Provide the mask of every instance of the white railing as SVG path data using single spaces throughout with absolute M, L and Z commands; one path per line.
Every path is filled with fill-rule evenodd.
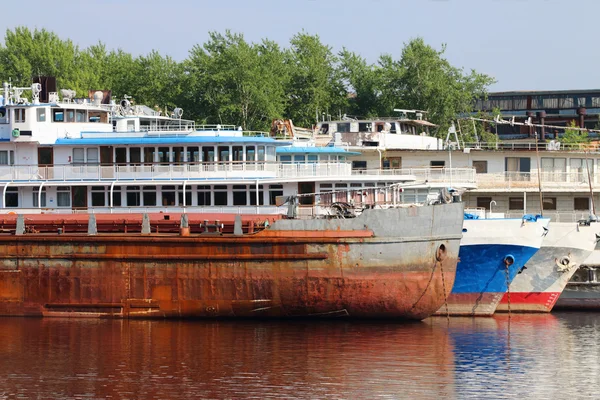
M 377 169 L 353 170 L 352 174 L 379 175 L 410 175 L 415 177 L 417 181 L 427 180 L 432 183 L 444 183 L 449 185 L 464 186 L 470 187 L 476 185 L 476 174 L 474 168 L 426 168 L 413 168 L 391 169 Z
M 226 213 L 231 214 L 248 215 L 253 214 L 264 215 L 283 214 L 287 212 L 287 206 L 282 207 L 272 206 L 211 206 L 207 207 L 199 206 L 186 206 L 152 207 L 148 206 L 128 207 L 122 207 L 118 206 L 113 208 L 107 207 L 94 207 L 78 209 L 64 208 L 0 208 L 0 214 L 14 213 L 25 214 L 81 214 L 134 213 L 187 213 L 222 214 Z
M 490 173 L 476 174 L 477 189 L 539 189 L 538 176 L 537 172 L 506 172 L 502 173 Z M 587 172 L 542 172 L 540 176 L 541 184 L 543 190 L 554 189 L 589 189 L 588 177 Z M 600 185 L 600 176 L 596 175 L 590 175 L 593 188 Z
M 573 144 L 563 143 L 559 141 L 560 145 L 558 146 L 554 143 L 540 141 L 536 144 L 535 142 L 507 142 L 500 141 L 496 142 L 466 143 L 460 145 L 466 149 L 467 148 L 486 150 L 512 150 L 535 151 L 536 149 L 540 151 L 558 151 L 556 150 L 565 151 L 589 151 L 593 153 L 598 153 L 600 149 L 599 145 L 595 143 L 587 143 Z
M 0 166 L 0 182 L 77 181 L 145 181 L 223 179 L 242 179 L 320 177 L 348 177 L 352 175 L 351 163 L 343 163 L 285 164 L 281 163 L 257 162 L 223 162 L 215 163 L 153 165 L 113 165 L 109 166 L 93 165 L 23 166 Z

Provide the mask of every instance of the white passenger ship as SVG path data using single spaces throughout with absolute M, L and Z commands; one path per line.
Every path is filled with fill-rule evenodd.
M 0 118 L 0 213 L 71 213 L 170 212 L 285 213 L 280 200 L 288 196 L 299 195 L 298 212 L 310 215 L 329 212 L 318 204 L 345 203 L 352 205 L 373 205 L 394 202 L 410 202 L 425 201 L 432 187 L 445 186 L 447 170 L 428 168 L 370 172 L 354 171 L 348 157 L 359 154 L 337 146 L 315 146 L 314 141 L 291 137 L 286 140 L 278 140 L 264 133 L 244 131 L 240 128 L 225 125 L 197 126 L 193 121 L 182 119 L 182 109 L 174 109 L 170 116 L 147 107 L 134 105 L 126 98 L 118 104 L 103 104 L 103 92 L 95 92 L 91 99 L 74 99 L 71 91 L 65 91 L 61 100 L 57 93 L 49 93 L 47 104 L 39 101 L 41 86 L 35 83 L 29 88 L 15 88 L 5 83 Z M 380 189 L 399 182 L 414 182 L 413 187 L 391 193 Z M 474 173 L 466 168 L 461 175 L 465 187 L 474 187 Z M 31 101 L 21 95 L 27 90 L 31 91 Z

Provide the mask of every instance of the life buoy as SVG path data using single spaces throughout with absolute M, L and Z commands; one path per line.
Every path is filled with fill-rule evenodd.
M 15 138 L 20 136 L 20 130 L 17 128 L 16 128 L 12 130 L 12 136 L 15 137 Z

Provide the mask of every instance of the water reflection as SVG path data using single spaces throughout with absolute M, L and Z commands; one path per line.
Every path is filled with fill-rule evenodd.
M 291 398 L 459 398 L 470 397 L 571 398 L 573 393 L 594 395 L 600 374 L 597 360 L 600 355 L 598 323 L 594 314 L 559 314 L 555 315 L 518 315 L 487 318 L 434 318 L 415 324 L 303 321 L 292 322 L 200 321 L 185 322 L 35 319 L 5 318 L 0 323 L 0 396 L 60 398 L 102 397 L 127 398 Z

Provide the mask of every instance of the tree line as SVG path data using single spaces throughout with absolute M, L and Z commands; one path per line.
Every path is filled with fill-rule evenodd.
M 311 127 L 318 119 L 343 115 L 359 117 L 392 116 L 394 107 L 427 110 L 427 119 L 444 127 L 457 115 L 473 111 L 474 99 L 485 96 L 494 79 L 487 75 L 453 66 L 444 56 L 445 46 L 438 50 L 429 45 L 421 38 L 415 38 L 404 44 L 397 57 L 383 53 L 375 63 L 368 63 L 365 58 L 345 48 L 337 54 L 316 35 L 300 32 L 291 38 L 286 48 L 271 40 L 265 39 L 255 43 L 246 41 L 242 34 L 229 31 L 210 33 L 207 42 L 193 46 L 185 60 L 178 61 L 155 50 L 137 57 L 120 49 L 109 49 L 102 43 L 82 48 L 50 31 L 18 27 L 6 32 L 4 42 L 0 47 L 0 79 L 21 86 L 30 86 L 33 76 L 56 76 L 59 89 L 74 89 L 79 97 L 87 97 L 88 90 L 110 89 L 117 99 L 126 94 L 133 97 L 135 103 L 163 109 L 184 108 L 186 118 L 207 124 L 234 124 L 250 130 L 266 130 L 275 118 L 291 118 L 296 126 Z

